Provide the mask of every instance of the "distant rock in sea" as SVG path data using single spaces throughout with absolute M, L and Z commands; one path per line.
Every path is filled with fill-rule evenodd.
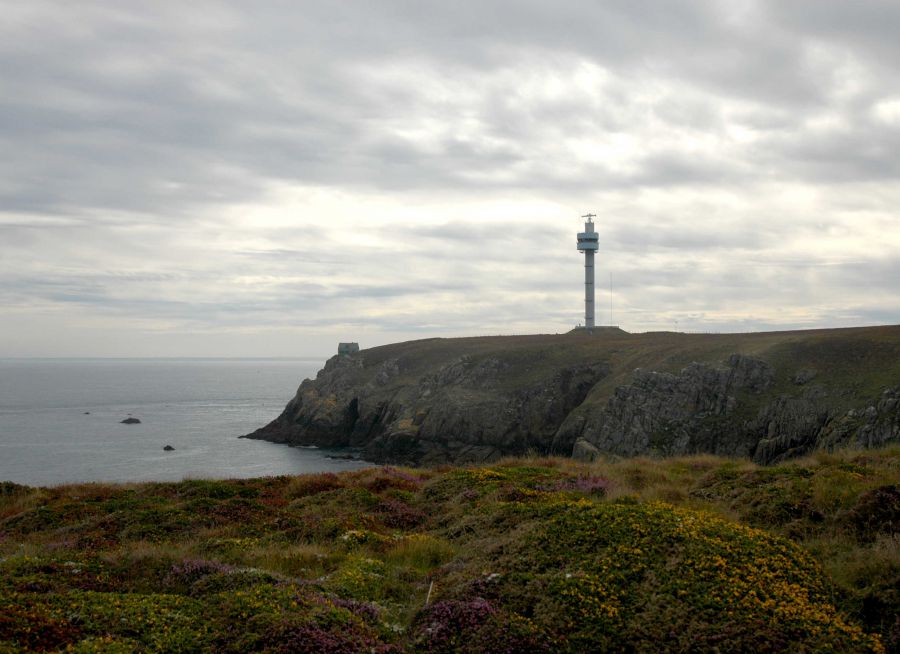
M 164 451 L 174 451 L 175 449 L 173 446 L 169 445 L 165 445 L 163 448 Z
M 140 424 L 141 422 L 138 418 L 130 417 L 127 418 L 121 421 L 121 424 Z
M 90 415 L 90 413 L 91 412 L 88 411 L 84 412 L 84 415 Z

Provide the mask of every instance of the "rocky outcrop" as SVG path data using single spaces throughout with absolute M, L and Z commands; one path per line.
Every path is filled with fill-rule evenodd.
M 754 459 L 761 463 L 773 463 L 806 453 L 815 449 L 831 449 L 839 447 L 872 448 L 900 441 L 900 387 L 884 390 L 879 398 L 863 408 L 855 408 L 845 411 L 839 408 L 841 404 L 834 392 L 828 393 L 819 388 L 796 398 L 779 397 L 762 411 L 754 426 L 756 433 L 764 432 L 760 439 L 754 452 Z
M 542 375 L 528 375 L 529 361 L 463 355 L 412 378 L 403 358 L 390 358 L 371 368 L 362 356 L 331 358 L 315 380 L 305 380 L 279 419 L 247 436 L 297 445 L 357 448 L 362 458 L 373 461 L 418 464 L 489 461 L 507 455 L 552 451 L 553 439 L 562 422 L 575 407 L 581 404 L 592 387 L 609 372 L 608 366 L 598 362 L 569 365 Z
M 820 445 L 824 447 L 833 447 L 845 445 L 863 448 L 879 447 L 900 440 L 900 386 L 885 389 L 877 399 L 864 407 L 851 409 L 828 422 L 819 437 Z
M 814 449 L 822 438 L 823 432 L 837 415 L 828 395 L 820 389 L 813 389 L 798 396 L 778 396 L 770 403 L 764 406 L 751 426 L 751 434 L 760 436 L 753 454 L 755 461 L 763 463 L 770 463 L 804 454 Z
M 704 452 L 749 457 L 760 463 L 772 463 L 819 448 L 847 446 L 872 447 L 900 440 L 900 386 L 885 388 L 873 380 L 900 379 L 900 328 L 878 328 L 879 332 L 858 330 L 849 336 L 838 330 L 799 334 L 714 336 L 674 334 L 629 335 L 619 331 L 598 337 L 584 334 L 554 336 L 465 339 L 435 339 L 393 345 L 332 357 L 314 380 L 305 380 L 279 417 L 247 437 L 299 445 L 352 449 L 355 455 L 370 461 L 415 464 L 489 461 L 503 456 L 529 453 L 570 455 L 585 461 L 605 456 L 676 455 Z M 701 359 L 677 369 L 671 360 L 688 360 L 686 350 Z M 627 374 L 621 361 L 642 366 Z M 739 353 L 723 355 L 723 340 Z
M 663 373 L 638 369 L 634 371 L 632 383 L 618 387 L 604 409 L 595 413 L 586 419 L 578 436 L 602 451 L 627 456 L 650 453 L 669 455 L 695 451 L 747 455 L 752 445 L 734 436 L 734 416 L 739 396 L 762 393 L 772 385 L 775 371 L 763 361 L 733 354 L 725 368 L 693 363 L 677 374 Z
M 583 438 L 578 438 L 573 446 L 572 455 L 574 459 L 586 462 L 592 462 L 603 458 L 603 454 L 595 445 Z
M 766 394 L 775 380 L 774 370 L 763 360 L 733 355 L 724 369 L 693 363 L 678 374 L 670 374 L 636 370 L 631 384 L 617 388 L 605 407 L 585 421 L 572 456 L 584 460 L 594 460 L 596 451 L 623 456 L 648 454 L 679 455 L 702 452 L 751 458 L 758 463 L 769 464 L 808 453 L 814 449 L 844 446 L 873 447 L 900 440 L 900 389 L 886 389 L 877 403 L 862 410 L 841 411 L 842 397 L 821 387 L 810 387 L 798 395 Z

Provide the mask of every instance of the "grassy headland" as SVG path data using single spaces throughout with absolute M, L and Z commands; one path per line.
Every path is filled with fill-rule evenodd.
M 422 469 L 376 468 L 347 473 L 237 480 L 123 485 L 91 484 L 36 488 L 0 483 L 0 651 L 308 652 L 805 651 L 898 651 L 900 567 L 900 447 L 885 450 L 823 454 L 764 469 L 746 461 L 705 456 L 582 463 L 557 458 L 510 459 L 489 466 Z
M 356 448 L 367 460 L 397 464 L 424 464 L 484 462 L 533 452 L 590 458 L 594 451 L 622 456 L 654 455 L 673 456 L 704 453 L 751 458 L 766 465 L 824 448 L 875 447 L 900 440 L 900 325 L 875 327 L 738 334 L 626 333 L 617 329 L 601 329 L 590 335 L 582 330 L 567 334 L 430 339 L 385 345 L 330 359 L 314 380 L 305 380 L 279 417 L 247 436 L 297 445 Z

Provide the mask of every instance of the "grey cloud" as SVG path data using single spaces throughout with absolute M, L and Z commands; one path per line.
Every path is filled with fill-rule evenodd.
M 772 298 L 777 296 L 780 302 L 818 312 L 817 305 L 825 297 L 819 289 L 829 288 L 831 298 L 839 294 L 846 303 L 874 310 L 874 306 L 863 303 L 863 298 L 876 299 L 877 307 L 885 297 L 895 297 L 896 284 L 900 277 L 900 265 L 897 261 L 852 262 L 823 265 L 808 264 L 801 266 L 772 262 L 762 266 L 751 260 L 736 259 L 728 265 L 672 261 L 650 270 L 632 266 L 615 274 L 615 288 L 618 298 L 639 298 L 640 305 L 664 313 L 671 311 L 685 312 L 700 308 L 711 316 L 736 303 L 750 309 L 766 310 Z M 886 318 L 887 322 L 896 323 L 900 318 L 900 304 L 894 300 L 893 318 Z M 889 310 L 882 312 L 882 318 L 892 315 Z
M 663 187 L 678 185 L 723 185 L 740 180 L 746 182 L 748 176 L 740 171 L 732 162 L 717 160 L 710 157 L 670 151 L 658 153 L 645 157 L 640 166 L 640 172 L 630 177 L 633 184 L 642 186 Z
M 719 228 L 709 216 L 699 216 L 692 221 L 670 216 L 658 216 L 653 222 L 631 223 L 619 223 L 607 230 L 607 235 L 612 251 L 640 252 L 677 250 L 695 252 L 705 252 L 711 250 L 735 250 L 756 251 L 772 242 L 772 238 L 756 226 L 750 225 L 736 225 L 728 223 Z
M 826 321 L 851 318 L 815 305 L 824 288 L 856 299 L 847 306 L 861 319 L 885 315 L 873 306 L 896 295 L 897 261 L 818 256 L 813 245 L 792 259 L 779 244 L 819 238 L 801 201 L 769 202 L 779 185 L 819 195 L 822 224 L 839 221 L 848 209 L 886 220 L 896 212 L 898 126 L 874 119 L 871 108 L 900 89 L 899 9 L 889 0 L 725 3 L 707 0 L 680 3 L 496 0 L 479 4 L 405 0 L 278 3 L 207 2 L 141 5 L 99 1 L 70 5 L 34 0 L 6 5 L 0 32 L 0 199 L 0 296 L 9 307 L 62 306 L 95 315 L 224 326 L 350 324 L 399 332 L 472 331 L 545 321 L 574 322 L 579 316 L 581 262 L 573 242 L 578 220 L 562 225 L 524 214 L 516 226 L 485 209 L 492 201 L 591 207 L 603 216 L 601 274 L 614 273 L 616 303 L 641 327 L 678 310 L 699 324 L 761 325 L 716 314 L 738 298 L 753 306 L 794 303 Z M 255 225 L 252 214 L 228 224 L 238 204 L 278 204 L 269 191 L 283 184 L 378 202 L 382 232 L 362 219 L 346 244 L 314 210 L 301 209 L 292 228 Z M 387 218 L 391 206 L 421 206 L 421 222 Z M 474 211 L 448 219 L 444 208 L 457 200 Z M 428 300 L 428 316 L 418 313 L 418 299 Z
M 472 240 L 485 245 L 492 241 L 507 243 L 511 241 L 528 241 L 538 243 L 544 239 L 551 238 L 555 239 L 561 237 L 561 229 L 527 223 L 523 224 L 474 223 L 462 221 L 457 221 L 452 223 L 411 225 L 404 229 L 402 235 L 414 238 L 425 238 L 448 242 L 458 242 L 464 244 L 468 248 L 472 248 Z
M 883 66 L 896 72 L 900 63 L 900 46 L 898 42 L 896 29 L 900 21 L 900 6 L 891 0 L 860 0 L 851 4 L 838 0 L 799 0 L 791 2 L 780 2 L 776 0 L 768 0 L 768 9 L 777 21 L 792 29 L 800 30 L 824 40 L 846 44 L 875 65 Z
M 840 324 L 848 326 L 865 325 L 894 325 L 900 323 L 900 303 L 894 303 L 893 306 L 882 307 L 862 306 L 858 306 L 844 309 L 843 313 L 835 316 L 835 322 L 840 321 Z
M 19 154 L 2 169 L 9 186 L 0 195 L 5 210 L 77 213 L 80 209 L 104 207 L 175 216 L 196 207 L 258 197 L 268 180 L 392 190 L 439 189 L 591 188 L 599 179 L 609 186 L 723 183 L 747 173 L 726 161 L 692 162 L 667 152 L 647 157 L 633 177 L 602 169 L 554 175 L 554 161 L 567 156 L 563 148 L 546 143 L 536 152 L 536 130 L 570 136 L 634 128 L 641 122 L 628 98 L 631 83 L 664 77 L 700 91 L 739 98 L 780 111 L 827 102 L 831 71 L 812 70 L 803 45 L 810 38 L 856 39 L 871 32 L 879 40 L 885 28 L 875 18 L 886 6 L 868 2 L 871 19 L 851 21 L 846 35 L 835 21 L 807 26 L 775 2 L 736 20 L 718 3 L 554 3 L 497 1 L 480 6 L 433 3 L 305 3 L 301 6 L 206 3 L 196 10 L 126 8 L 102 3 L 60 11 L 58 5 L 36 3 L 31 16 L 6 35 L 0 74 L 8 91 L 0 111 L 4 147 Z M 467 142 L 453 136 L 459 100 L 428 97 L 415 89 L 386 86 L 369 78 L 369 72 L 418 61 L 426 74 L 476 80 L 533 60 L 560 72 L 581 60 L 594 61 L 612 75 L 606 98 L 619 111 L 576 97 L 542 101 L 517 99 L 516 76 L 490 89 L 474 110 L 489 141 Z M 676 125 L 715 129 L 723 118 L 699 97 L 692 105 L 673 99 L 660 103 L 657 116 Z M 394 117 L 433 117 L 449 132 L 432 149 L 390 133 Z M 201 22 L 191 11 L 210 14 Z M 864 64 L 877 54 L 864 51 Z
M 778 158 L 777 164 L 781 170 L 792 173 L 799 178 L 821 182 L 849 182 L 900 179 L 900 162 L 895 155 L 900 149 L 900 130 L 891 127 L 874 125 L 870 119 L 860 116 L 845 128 L 837 128 L 824 134 L 794 133 L 772 141 L 772 151 Z
M 340 259 L 322 255 L 322 248 L 306 250 L 280 248 L 273 249 L 242 251 L 235 251 L 235 255 L 261 261 L 280 262 L 293 264 L 304 263 L 320 264 L 331 266 L 352 266 L 356 264 L 351 257 Z

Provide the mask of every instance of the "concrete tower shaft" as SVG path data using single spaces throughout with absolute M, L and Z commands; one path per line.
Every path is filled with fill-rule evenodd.
M 595 327 L 595 294 L 594 253 L 599 249 L 599 235 L 594 231 L 593 214 L 586 214 L 585 231 L 577 234 L 577 249 L 585 253 L 585 328 L 591 328 Z

